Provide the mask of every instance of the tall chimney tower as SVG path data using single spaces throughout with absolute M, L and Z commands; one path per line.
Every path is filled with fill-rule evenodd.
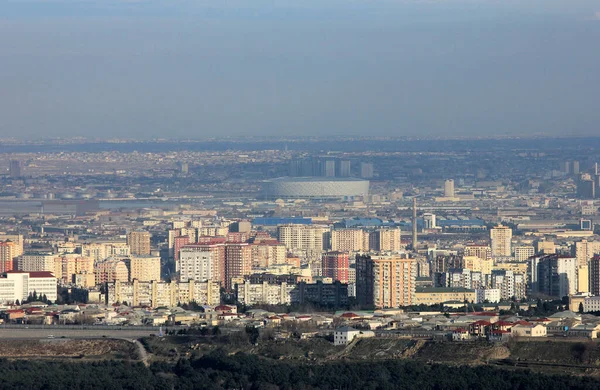
M 413 201 L 412 212 L 413 212 L 412 219 L 412 247 L 413 251 L 416 251 L 418 243 L 417 242 L 417 204 L 416 197 L 417 196 L 413 197 Z

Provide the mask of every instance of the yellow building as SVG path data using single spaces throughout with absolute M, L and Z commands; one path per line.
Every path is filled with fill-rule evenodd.
M 361 229 L 336 229 L 331 232 L 331 251 L 338 251 L 351 252 L 362 251 L 369 251 L 369 234 L 365 231 Z
M 421 304 L 428 305 L 438 304 L 451 301 L 455 301 L 464 302 L 465 300 L 469 302 L 476 302 L 476 294 L 475 290 L 460 288 L 417 288 L 415 294 L 415 300 L 414 304 L 417 305 Z
M 484 275 L 487 274 L 491 274 L 493 267 L 493 260 L 490 258 L 484 259 L 474 256 L 463 256 L 463 268 L 469 269 L 474 272 L 480 272 Z
M 144 282 L 151 281 L 161 281 L 161 266 L 160 257 L 152 256 L 131 256 L 128 261 L 129 261 L 130 280 L 136 280 Z
M 151 237 L 151 233 L 144 231 L 132 231 L 127 234 L 127 244 L 130 248 L 130 253 L 133 255 L 150 255 L 151 251 L 150 247 Z
M 578 286 L 577 291 L 581 293 L 585 293 L 590 291 L 589 282 L 589 269 L 588 265 L 584 265 L 586 266 L 579 266 L 578 269 Z
M 131 282 L 113 282 L 108 285 L 108 300 L 109 304 L 120 302 L 126 302 L 130 305 L 135 306 L 149 306 L 153 308 L 165 306 L 170 307 L 177 306 L 178 303 L 186 303 L 195 302 L 200 305 L 218 305 L 220 302 L 220 285 L 216 282 L 196 282 L 192 280 L 188 282 L 160 282 L 156 281 L 148 282 L 142 282 L 135 280 Z

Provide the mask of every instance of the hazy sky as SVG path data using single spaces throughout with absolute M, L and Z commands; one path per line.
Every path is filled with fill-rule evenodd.
M 523 134 L 533 133 L 591 135 L 600 133 L 600 0 L 147 0 L 0 0 L 0 137 L 16 136 L 29 138 L 82 136 L 151 138 L 158 137 L 200 138 L 213 136 L 262 135 L 404 135 L 453 136 Z

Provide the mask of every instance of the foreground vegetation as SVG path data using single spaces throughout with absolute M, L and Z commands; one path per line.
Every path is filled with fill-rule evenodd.
M 220 353 L 213 353 L 196 359 L 180 359 L 176 364 L 156 363 L 147 369 L 143 364 L 118 361 L 83 363 L 48 361 L 16 361 L 0 360 L 0 374 L 3 389 L 61 389 L 70 388 L 85 389 L 100 388 L 123 389 L 306 389 L 409 389 L 413 388 L 430 389 L 547 389 L 596 389 L 600 387 L 600 381 L 590 377 L 539 374 L 526 370 L 503 370 L 488 366 L 467 366 L 427 365 L 416 361 L 394 360 L 356 362 L 339 361 L 317 364 L 267 360 L 251 355 L 240 353 L 230 356 Z

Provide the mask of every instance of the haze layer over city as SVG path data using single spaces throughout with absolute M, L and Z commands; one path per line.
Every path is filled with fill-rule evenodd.
M 414 1 L 360 0 L 218 2 L 204 0 L 0 1 L 0 359 L 0 382 L 3 389 L 133 388 L 138 389 L 241 389 L 490 388 L 499 389 L 598 388 L 600 384 L 600 175 L 598 89 L 600 6 L 597 1 L 481 0 Z

